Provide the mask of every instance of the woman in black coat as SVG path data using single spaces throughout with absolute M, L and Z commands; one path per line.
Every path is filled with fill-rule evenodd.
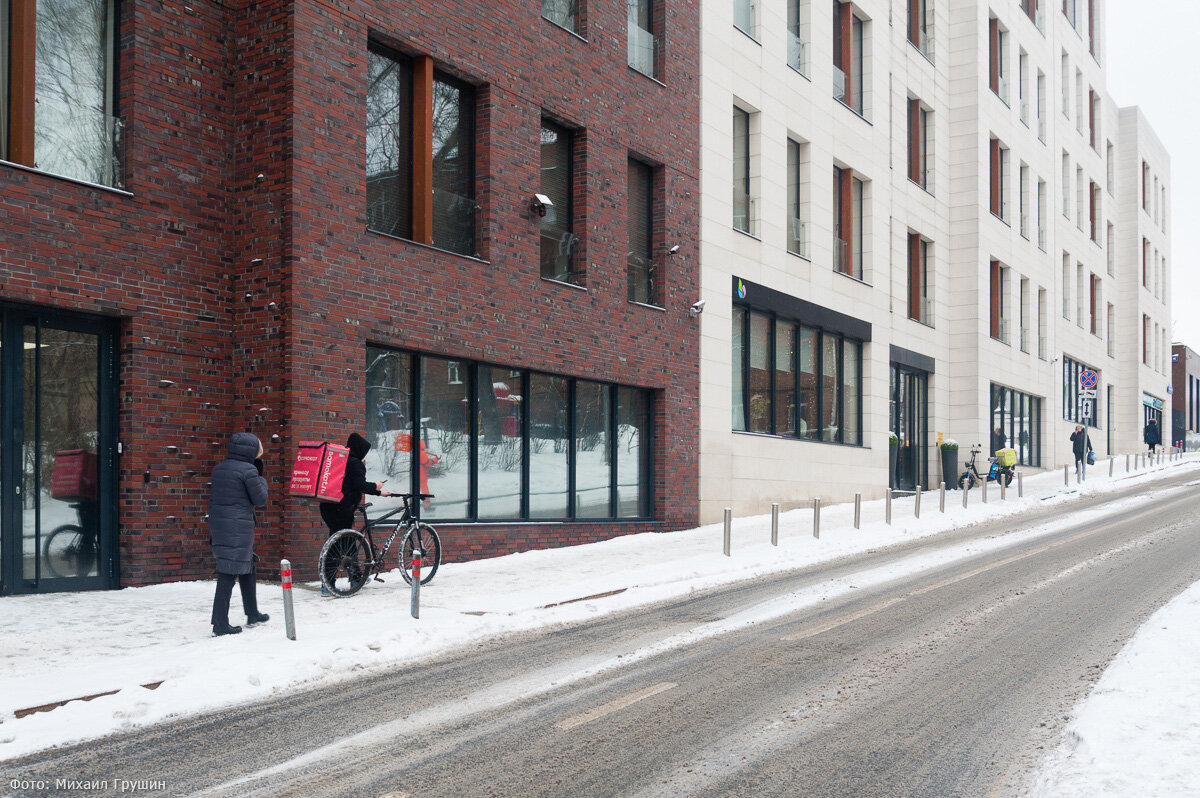
M 257 558 L 253 551 L 255 525 L 255 508 L 265 506 L 267 499 L 267 484 L 262 475 L 262 446 L 255 435 L 243 432 L 234 434 L 228 443 L 228 458 L 215 467 L 212 473 L 208 523 L 218 576 L 211 620 L 214 635 L 237 634 L 242 627 L 229 625 L 228 612 L 234 581 L 238 582 L 248 627 L 267 621 L 269 616 L 258 611 L 256 600 L 254 563 Z
M 1144 442 L 1148 445 L 1150 454 L 1154 454 L 1157 446 L 1162 444 L 1161 431 L 1155 418 L 1150 418 L 1144 428 Z
M 1088 434 L 1082 425 L 1076 425 L 1075 429 L 1070 438 L 1073 445 L 1073 451 L 1075 458 L 1075 465 L 1077 480 L 1080 478 L 1083 468 L 1083 464 L 1088 452 L 1092 450 L 1092 446 Z

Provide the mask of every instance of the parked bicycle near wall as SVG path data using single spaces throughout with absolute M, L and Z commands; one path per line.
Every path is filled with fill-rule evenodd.
M 432 494 L 419 493 L 415 494 L 392 494 L 402 500 L 402 505 L 373 520 L 367 518 L 366 511 L 370 504 L 361 505 L 356 509 L 363 514 L 364 524 L 360 530 L 346 528 L 334 533 L 321 549 L 318 566 L 322 584 L 333 596 L 342 597 L 353 595 L 371 578 L 383 582 L 379 575 L 383 569 L 387 553 L 394 540 L 404 531 L 399 557 L 402 576 L 411 585 L 413 568 L 413 552 L 421 551 L 421 584 L 425 585 L 433 578 L 440 564 L 441 550 L 440 538 L 432 526 L 417 519 L 417 504 L 425 499 L 434 498 Z M 372 532 L 377 527 L 386 526 L 397 515 L 391 532 L 381 549 L 373 540 Z
M 977 484 L 985 480 L 999 482 L 1003 479 L 1003 485 L 1007 486 L 1011 484 L 1015 478 L 1016 453 L 1013 449 L 999 449 L 995 456 L 987 458 L 988 467 L 986 476 L 982 475 L 976 465 L 976 456 L 983 451 L 980 444 L 975 444 L 970 451 L 970 458 L 965 465 L 965 470 L 959 478 L 959 486 L 964 490 L 972 488 Z

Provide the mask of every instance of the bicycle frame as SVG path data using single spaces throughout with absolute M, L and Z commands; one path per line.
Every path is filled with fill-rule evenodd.
M 372 559 L 371 567 L 374 575 L 378 575 L 386 558 L 386 554 L 402 529 L 406 531 L 412 527 L 416 520 L 415 515 L 410 504 L 416 500 L 416 496 L 409 494 L 401 494 L 403 505 L 373 520 L 368 518 L 366 512 L 368 505 L 360 505 L 358 509 L 363 513 L 364 525 L 361 530 L 371 547 Z M 376 557 L 377 548 L 372 535 L 372 530 L 377 526 L 385 526 L 386 522 L 398 513 L 401 515 L 396 521 L 390 534 Z

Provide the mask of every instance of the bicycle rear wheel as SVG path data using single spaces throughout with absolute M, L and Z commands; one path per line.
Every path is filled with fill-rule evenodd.
M 344 529 L 331 536 L 322 547 L 319 560 L 319 571 L 323 587 L 335 596 L 341 597 L 350 596 L 359 590 L 369 577 L 373 562 L 373 558 L 369 542 L 362 533 L 351 529 Z
M 401 548 L 401 571 L 406 582 L 412 584 L 412 555 L 415 548 L 422 551 L 420 584 L 425 585 L 433 578 L 440 564 L 441 556 L 440 538 L 432 526 L 424 523 L 417 523 L 406 533 Z

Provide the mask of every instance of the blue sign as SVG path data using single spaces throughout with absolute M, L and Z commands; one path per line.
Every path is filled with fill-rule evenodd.
M 1080 386 L 1085 389 L 1090 388 L 1095 388 L 1098 381 L 1098 376 L 1096 371 L 1090 369 L 1086 369 L 1080 372 L 1079 378 Z

